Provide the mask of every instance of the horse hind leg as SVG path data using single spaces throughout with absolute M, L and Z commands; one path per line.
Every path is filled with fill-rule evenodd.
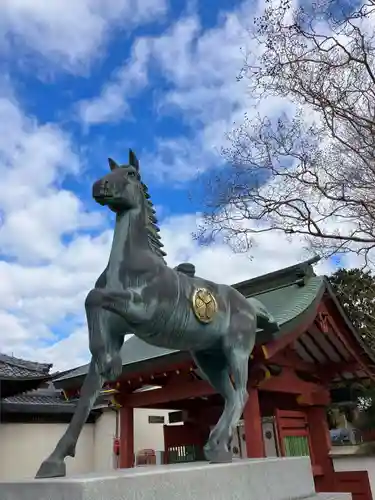
M 242 415 L 249 396 L 247 389 L 249 356 L 245 353 L 234 348 L 228 353 L 229 364 L 230 362 L 230 368 L 233 379 L 235 395 L 235 403 L 231 414 L 229 420 L 230 434 L 233 435 L 237 425 Z
M 230 373 L 232 374 L 235 396 L 235 400 L 229 420 L 230 433 L 232 436 L 242 415 L 249 396 L 247 388 L 248 380 L 249 361 L 251 352 L 254 346 L 256 326 L 247 330 L 243 335 L 238 327 L 235 333 L 227 338 L 224 343 L 224 351 L 228 361 Z
M 207 351 L 192 352 L 193 359 L 211 385 L 224 399 L 224 409 L 219 420 L 211 432 L 208 440 L 204 448 L 204 453 L 207 460 L 215 463 L 224 462 L 230 462 L 232 459 L 232 455 L 228 448 L 231 439 L 230 430 L 230 418 L 234 408 L 235 402 L 235 392 L 229 375 L 226 357 L 221 350 Z

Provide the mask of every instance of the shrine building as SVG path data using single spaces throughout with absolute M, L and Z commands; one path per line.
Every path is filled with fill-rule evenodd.
M 240 457 L 292 456 L 310 455 L 317 491 L 356 491 L 355 499 L 368 500 L 372 498 L 367 478 L 360 472 L 336 472 L 330 455 L 331 445 L 326 412 L 334 389 L 341 384 L 349 385 L 359 381 L 371 383 L 375 378 L 375 354 L 357 333 L 344 312 L 326 277 L 316 275 L 313 268 L 318 259 L 314 259 L 234 285 L 245 297 L 255 297 L 263 303 L 279 323 L 280 329 L 275 339 L 265 344 L 261 343 L 261 331 L 249 363 L 250 371 L 248 387 L 249 399 L 243 414 L 238 434 L 232 444 L 234 455 Z M 134 336 L 124 343 L 122 352 L 123 370 L 120 379 L 110 387 L 116 392 L 116 400 L 120 407 L 120 467 L 132 467 L 134 463 L 134 408 L 171 409 L 169 424 L 164 426 L 165 463 L 171 462 L 202 459 L 202 449 L 211 428 L 217 421 L 222 411 L 223 400 L 203 378 L 188 353 L 153 347 Z M 64 390 L 69 397 L 76 397 L 87 372 L 88 364 L 53 380 L 55 387 Z

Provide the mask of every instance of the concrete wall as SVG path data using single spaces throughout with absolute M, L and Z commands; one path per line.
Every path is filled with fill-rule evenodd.
M 0 423 L 0 480 L 10 480 L 34 477 L 39 465 L 51 452 L 66 429 L 67 424 L 38 424 Z M 116 467 L 116 458 L 113 452 L 113 440 L 116 435 L 116 412 L 110 409 L 104 411 L 95 424 L 86 424 L 77 444 L 75 459 L 68 457 L 66 461 L 68 475 L 86 473 L 95 471 L 100 472 L 111 470 Z M 162 410 L 136 409 L 134 416 L 134 443 L 135 453 L 145 448 L 157 451 L 164 451 L 164 441 L 163 424 L 148 424 L 149 415 L 165 416 L 165 423 L 168 423 L 168 411 Z

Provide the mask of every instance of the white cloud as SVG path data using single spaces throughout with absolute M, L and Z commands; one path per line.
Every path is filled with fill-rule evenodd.
M 191 14 L 181 17 L 161 36 L 140 38 L 136 40 L 130 60 L 116 71 L 97 97 L 79 103 L 80 115 L 83 126 L 116 121 L 131 116 L 129 110 L 129 99 L 143 90 L 147 81 L 147 73 L 158 71 L 167 83 L 164 93 L 154 92 L 156 111 L 162 114 L 175 114 L 191 131 L 182 136 L 158 137 L 155 151 L 147 151 L 144 155 L 144 164 L 152 163 L 154 172 L 160 177 L 184 182 L 196 177 L 207 169 L 220 166 L 222 162 L 219 152 L 227 144 L 226 133 L 232 130 L 234 123 L 242 123 L 244 115 L 255 104 L 246 91 L 247 81 L 236 81 L 244 62 L 244 54 L 248 49 L 249 38 L 247 30 L 260 7 L 260 2 L 243 1 L 237 8 L 219 15 L 216 27 L 204 30 L 197 15 Z M 262 104 L 261 112 L 276 114 L 291 109 L 291 104 L 280 99 L 271 98 Z
M 110 234 L 106 227 L 106 220 L 100 212 L 88 212 L 74 193 L 63 188 L 65 176 L 78 174 L 81 162 L 73 150 L 70 137 L 54 124 L 41 124 L 34 118 L 26 117 L 12 94 L 8 92 L 6 96 L 0 98 L 0 113 L 2 118 L 0 124 L 0 210 L 1 214 L 0 241 L 0 350 L 45 359 L 48 351 L 45 346 L 56 342 L 60 324 L 69 316 L 74 317 L 73 324 L 83 324 L 83 303 L 85 294 L 95 281 L 98 271 L 108 257 Z M 93 237 L 83 233 L 93 229 L 99 231 L 99 236 Z M 60 352 L 68 360 L 69 352 Z M 87 356 L 87 344 L 84 349 Z
M 53 183 L 59 183 L 68 174 L 74 174 L 78 168 L 78 159 L 72 150 L 69 137 L 62 132 L 60 128 L 53 124 L 38 124 L 35 118 L 30 118 L 24 115 L 13 95 L 0 96 L 0 113 L 1 117 L 0 126 L 0 170 L 2 177 L 2 181 L 0 185 L 0 195 L 1 203 L 9 207 L 15 206 L 16 198 L 20 206 L 27 202 L 37 193 L 43 193 L 46 187 Z M 9 190 L 9 184 L 16 188 L 16 192 Z
M 25 358 L 54 363 L 56 369 L 65 369 L 85 363 L 89 358 L 87 332 L 84 315 L 84 297 L 108 261 L 112 232 L 107 226 L 106 211 L 87 212 L 75 194 L 64 188 L 64 177 L 79 173 L 80 161 L 70 137 L 54 124 L 43 124 L 25 115 L 14 98 L 9 95 L 0 99 L 0 210 L 1 214 L 0 251 L 4 258 L 0 262 L 0 350 Z M 191 138 L 162 139 L 159 144 L 159 158 L 152 160 L 153 169 L 163 165 L 162 173 L 178 179 L 183 175 L 186 180 L 219 160 L 214 150 L 222 145 L 224 132 L 231 128 L 233 120 L 241 119 L 248 102 L 243 85 L 235 82 L 236 75 L 241 66 L 242 56 L 239 47 L 244 26 L 253 14 L 249 2 L 236 11 L 221 18 L 219 27 L 204 32 L 196 16 L 184 17 L 160 38 L 140 38 L 133 47 L 132 56 L 125 66 L 117 71 L 98 98 L 80 103 L 79 112 L 86 125 L 116 120 L 129 112 L 129 100 L 139 89 L 146 86 L 150 61 L 161 70 L 171 87 L 159 103 L 161 111 L 176 113 L 198 133 Z M 123 22 L 130 14 L 124 7 L 132 4 L 124 1 L 87 0 L 71 4 L 67 13 L 66 3 L 19 0 L 0 2 L 0 32 L 18 35 L 35 50 L 61 65 L 75 70 L 88 62 L 103 44 L 111 23 Z M 301 243 L 296 240 L 290 245 L 281 234 L 270 233 L 259 236 L 251 261 L 246 255 L 233 254 L 227 246 L 220 244 L 210 247 L 201 247 L 190 235 L 196 229 L 197 215 L 167 217 L 162 224 L 162 235 L 171 267 L 183 261 L 194 262 L 198 275 L 223 283 L 233 283 L 293 264 L 305 258 Z M 133 3 L 131 14 L 135 23 L 151 20 L 163 11 L 164 2 L 140 1 Z M 266 105 L 276 111 L 284 105 L 279 101 L 269 101 Z M 315 268 L 320 272 L 329 272 L 331 266 L 325 261 Z M 92 228 L 98 236 L 87 235 Z
M 8 256 L 11 252 L 17 261 L 0 261 L 0 350 L 25 358 L 54 363 L 55 369 L 65 369 L 85 363 L 89 358 L 87 332 L 84 314 L 84 297 L 106 264 L 108 259 L 112 235 L 112 229 L 105 229 L 96 237 L 73 232 L 81 228 L 81 217 L 100 223 L 95 214 L 85 214 L 73 194 L 66 191 L 53 191 L 54 168 L 58 168 L 60 158 L 68 155 L 78 161 L 69 148 L 69 140 L 65 137 L 60 155 L 54 155 L 55 163 L 49 164 L 50 170 L 43 184 L 48 194 L 43 196 L 40 177 L 36 189 L 30 183 L 28 197 L 24 203 L 24 221 L 21 216 L 18 231 L 9 236 L 8 218 L 19 212 L 18 204 L 7 204 L 4 211 L 5 223 L 0 232 L 0 249 L 3 253 L 3 231 L 8 237 L 7 241 L 12 246 L 5 248 Z M 270 234 L 260 236 L 251 261 L 246 255 L 233 254 L 226 245 L 218 244 L 212 247 L 202 247 L 190 237 L 200 220 L 196 215 L 166 217 L 162 224 L 162 236 L 168 256 L 167 261 L 172 267 L 185 260 L 195 263 L 198 275 L 223 283 L 232 283 L 246 279 L 293 264 L 306 257 L 299 243 L 289 244 L 282 235 Z M 10 162 L 16 155 L 16 151 L 25 147 L 31 135 L 37 135 L 44 127 L 33 121 L 33 126 L 28 128 L 29 123 L 19 110 L 19 137 L 25 137 L 12 151 L 5 151 Z M 2 165 L 3 175 L 13 171 L 12 184 L 7 184 L 10 192 L 22 183 L 13 167 Z M 69 244 L 63 241 L 64 230 L 74 233 Z M 29 233 L 27 213 L 32 216 L 34 234 Z M 61 131 L 55 130 L 55 142 L 60 144 L 57 137 L 64 137 Z M 318 269 L 325 273 L 330 266 L 324 262 Z M 38 154 L 39 161 L 43 158 L 41 150 Z M 3 145 L 0 156 L 5 155 Z M 30 155 L 30 165 L 34 164 Z M 43 169 L 38 174 L 43 177 Z M 63 326 L 68 317 L 68 325 Z
M 0 5 L 0 46 L 13 51 L 15 46 L 41 55 L 54 65 L 73 71 L 79 71 L 100 55 L 104 45 L 111 36 L 111 30 L 118 29 L 126 33 L 139 25 L 156 21 L 163 17 L 167 10 L 167 0 L 82 0 L 74 2 L 67 2 L 63 0 L 46 1 L 42 0 L 1 0 Z
M 102 90 L 100 96 L 90 100 L 83 100 L 78 105 L 78 114 L 83 123 L 88 126 L 104 122 L 113 122 L 122 118 L 126 114 L 130 114 L 130 109 L 128 99 L 135 95 L 147 85 L 148 80 L 147 69 L 147 65 L 150 54 L 150 50 L 149 45 L 146 39 L 139 39 L 134 43 L 129 61 L 114 74 L 111 81 Z
M 55 257 L 62 250 L 60 239 L 62 235 L 67 235 L 79 229 L 91 228 L 101 223 L 101 217 L 96 213 L 89 214 L 85 212 L 80 201 L 73 193 L 61 189 L 61 184 L 66 176 L 78 173 L 79 161 L 72 149 L 69 136 L 54 124 L 38 124 L 35 119 L 24 116 L 15 100 L 7 97 L 0 98 L 0 114 L 2 118 L 0 125 L 0 208 L 2 215 L 0 234 L 0 250 L 9 256 L 26 260 L 35 260 Z
M 257 239 L 257 243 L 252 250 L 252 259 L 249 258 L 249 254 L 241 253 L 234 253 L 224 242 L 208 246 L 201 246 L 192 236 L 200 222 L 199 215 L 190 214 L 181 216 L 170 217 L 164 221 L 161 232 L 167 253 L 168 264 L 173 267 L 182 262 L 189 261 L 196 265 L 196 274 L 219 283 L 232 284 L 292 265 L 293 265 L 312 256 L 307 254 L 302 241 L 297 238 L 287 239 L 283 234 L 275 232 L 271 233 L 262 233 Z M 314 267 L 318 273 L 329 273 L 333 268 L 329 261 L 322 261 Z

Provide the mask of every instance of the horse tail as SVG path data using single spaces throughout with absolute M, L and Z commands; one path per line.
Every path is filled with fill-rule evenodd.
M 254 306 L 257 319 L 257 325 L 258 329 L 262 330 L 264 334 L 272 337 L 280 330 L 280 326 L 272 315 L 262 303 L 258 300 L 252 297 L 247 300 Z

